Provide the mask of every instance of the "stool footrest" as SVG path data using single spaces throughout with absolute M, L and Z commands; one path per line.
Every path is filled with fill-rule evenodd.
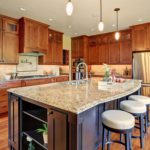
M 104 144 L 108 145 L 109 144 L 116 143 L 124 145 L 126 144 L 122 142 L 117 140 L 110 140 L 112 141 L 108 141 Z

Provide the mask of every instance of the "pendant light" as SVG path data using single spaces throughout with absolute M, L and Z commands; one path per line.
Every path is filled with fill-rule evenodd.
M 104 24 L 102 20 L 102 0 L 100 0 L 100 21 L 98 25 L 98 28 L 101 33 L 104 29 Z
M 118 40 L 119 40 L 120 36 L 120 32 L 118 30 L 118 13 L 120 10 L 120 8 L 115 8 L 114 10 L 116 13 L 116 28 L 115 39 Z
M 72 0 L 69 0 L 66 6 L 66 12 L 68 16 L 71 16 L 73 12 L 73 5 L 71 1 Z

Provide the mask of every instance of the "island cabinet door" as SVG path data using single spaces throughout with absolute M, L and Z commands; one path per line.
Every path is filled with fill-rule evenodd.
M 13 96 L 9 96 L 9 145 L 12 150 L 19 150 L 19 105 L 18 98 Z
M 67 115 L 63 113 L 57 111 L 51 110 L 50 110 L 48 114 L 48 149 L 51 150 L 67 150 Z

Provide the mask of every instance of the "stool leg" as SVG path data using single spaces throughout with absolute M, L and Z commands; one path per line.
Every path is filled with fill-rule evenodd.
M 123 134 L 120 134 L 120 142 L 122 142 L 123 138 Z
M 148 127 L 150 125 L 149 118 L 149 105 L 147 105 L 147 117 Z
M 140 115 L 139 119 L 140 125 L 140 145 L 142 149 L 144 146 L 144 131 L 143 133 L 144 129 L 144 126 L 143 115 Z
M 129 133 L 129 137 L 130 145 L 130 150 L 132 150 L 132 133 Z
M 111 132 L 109 131 L 108 130 L 107 141 L 110 141 Z M 110 150 L 110 144 L 107 144 L 107 150 Z
M 148 122 L 147 115 L 146 113 L 145 118 L 145 133 L 147 133 Z
M 126 133 L 125 136 L 125 150 L 130 150 L 130 146 L 129 133 Z
M 105 146 L 106 136 L 106 129 L 104 127 L 103 125 L 103 127 L 102 140 L 102 150 L 105 150 Z

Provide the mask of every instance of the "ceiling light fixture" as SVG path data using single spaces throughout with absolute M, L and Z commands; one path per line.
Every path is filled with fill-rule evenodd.
M 138 22 L 142 22 L 142 19 L 138 19 Z
M 100 0 L 100 21 L 98 25 L 98 28 L 101 33 L 104 29 L 104 24 L 102 20 L 102 0 Z
M 51 18 L 48 20 L 51 22 L 54 20 Z
M 115 39 L 118 40 L 119 40 L 120 36 L 120 32 L 118 30 L 118 13 L 120 10 L 120 8 L 115 8 L 114 10 L 116 13 L 116 28 Z
M 26 11 L 26 9 L 22 7 L 20 7 L 21 12 L 22 11 Z
M 66 6 L 66 12 L 68 16 L 71 16 L 73 12 L 73 5 L 71 1 L 72 0 L 69 0 Z

